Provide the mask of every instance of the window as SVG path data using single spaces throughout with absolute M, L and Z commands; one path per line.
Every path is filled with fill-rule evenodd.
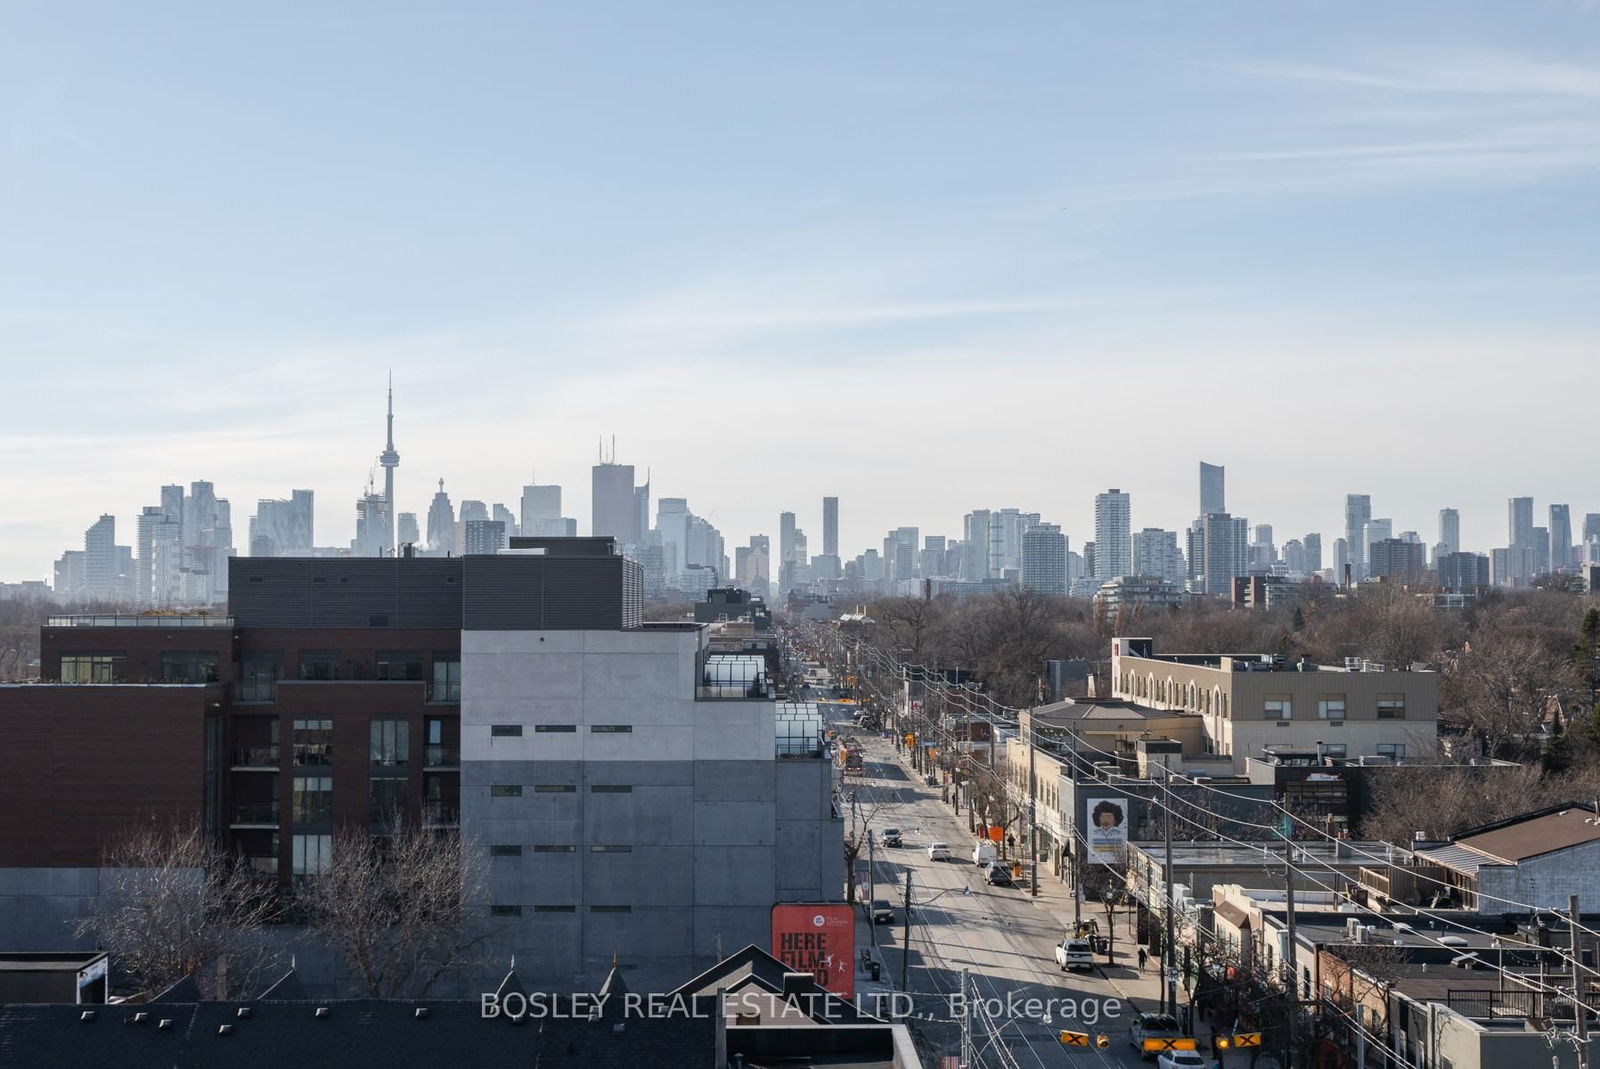
M 443 731 L 444 723 L 441 718 L 430 717 L 424 719 L 425 762 L 428 767 L 453 766 L 460 760 L 455 747 L 446 747 L 443 743 Z
M 534 853 L 574 853 L 576 848 L 571 844 L 539 844 L 534 846 Z
M 535 786 L 535 793 L 575 793 L 576 789 L 574 785 L 566 784 L 544 784 Z
M 571 905 L 536 905 L 533 910 L 537 913 L 575 913 L 575 906 Z
M 369 819 L 371 823 L 397 824 L 402 820 L 408 807 L 408 779 L 404 777 L 372 777 L 369 781 Z
M 423 654 L 419 651 L 378 651 L 376 659 L 377 679 L 391 681 L 423 681 Z
M 1318 714 L 1320 719 L 1341 720 L 1346 717 L 1346 699 L 1344 694 L 1324 694 L 1319 697 L 1318 704 Z
M 632 729 L 632 725 L 591 725 L 591 733 L 631 733 Z
M 627 905 L 593 905 L 589 907 L 591 913 L 631 913 L 631 906 Z
M 121 681 L 125 674 L 125 655 L 121 653 L 78 653 L 63 655 L 61 659 L 61 682 L 66 683 L 109 683 Z
M 1376 749 L 1379 756 L 1388 756 L 1397 760 L 1404 760 L 1406 748 L 1404 744 L 1397 744 L 1390 743 L 1386 744 L 1378 744 Z
M 294 764 L 298 766 L 331 766 L 333 735 L 332 719 L 298 719 L 293 721 Z
M 216 652 L 183 651 L 179 652 L 162 652 L 162 680 L 169 683 L 207 683 L 216 682 L 218 678 L 218 656 Z
M 491 786 L 490 797 L 522 797 L 522 786 L 515 784 L 495 784 Z
M 403 719 L 373 719 L 370 723 L 370 758 L 373 765 L 404 768 L 407 764 L 409 753 L 409 723 Z
M 300 678 L 304 680 L 338 680 L 340 676 L 340 655 L 338 651 L 326 650 L 300 650 L 299 654 Z
M 1267 695 L 1264 700 L 1264 719 L 1271 720 L 1291 720 L 1293 715 L 1292 704 L 1292 695 Z
M 332 776 L 314 777 L 293 777 L 293 820 L 297 823 L 317 823 L 330 821 L 332 816 Z
M 1379 694 L 1377 700 L 1377 719 L 1405 719 L 1405 694 Z
M 331 865 L 332 835 L 296 835 L 292 836 L 292 873 L 297 877 L 319 874 L 327 871 Z
M 282 676 L 283 652 L 274 650 L 245 651 L 241 659 L 241 675 L 239 687 L 239 700 L 245 702 L 270 702 L 275 700 L 277 682 Z
M 495 904 L 490 907 L 491 916 L 520 916 L 523 908 L 519 905 Z
M 574 733 L 576 730 L 576 725 L 570 724 L 541 724 L 535 726 L 535 733 Z
M 521 737 L 523 733 L 522 725 L 518 724 L 493 724 L 491 727 L 491 737 Z
M 1323 748 L 1326 756 L 1344 759 L 1347 755 L 1347 744 L 1325 744 Z
M 632 785 L 608 784 L 595 784 L 590 787 L 591 793 L 631 793 L 633 789 Z
M 490 856 L 495 857 L 521 857 L 523 848 L 519 845 L 505 844 L 495 844 L 490 846 Z
M 444 702 L 456 702 L 460 701 L 461 665 L 459 652 L 434 652 L 432 664 L 432 688 L 429 700 Z
M 631 845 L 605 844 L 596 844 L 591 846 L 591 852 L 600 853 L 630 853 L 632 849 Z

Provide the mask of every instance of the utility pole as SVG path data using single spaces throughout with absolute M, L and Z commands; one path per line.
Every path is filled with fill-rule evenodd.
M 960 1003 L 962 1007 L 961 1030 L 961 1066 L 965 1069 L 975 1066 L 975 1060 L 971 1032 L 972 1007 L 968 1000 L 969 986 L 969 969 L 964 967 L 962 971 Z
M 1037 794 L 1035 764 L 1035 730 L 1032 711 L 1028 712 L 1027 734 L 1029 761 L 1029 809 L 1030 823 L 1029 838 L 1031 865 L 1030 870 L 1030 893 L 1033 898 L 1039 896 L 1038 877 L 1038 839 L 1037 816 Z
M 873 913 L 873 906 L 875 886 L 874 838 L 869 827 L 868 836 L 869 865 L 867 872 L 867 893 L 865 899 L 869 913 Z M 869 916 L 869 925 L 871 944 L 876 947 L 876 916 Z
M 912 918 L 911 913 L 912 871 L 908 868 L 905 875 L 903 932 L 901 991 L 909 995 L 908 977 Z
M 1298 953 L 1296 937 L 1294 891 L 1293 882 L 1293 843 L 1285 831 L 1285 894 L 1287 926 L 1287 960 L 1283 963 L 1288 972 L 1287 1041 L 1285 1069 L 1293 1069 L 1297 1039 L 1297 1024 L 1299 1000 Z
M 1172 820 L 1171 777 L 1170 766 L 1164 766 L 1163 780 L 1166 786 L 1167 796 L 1164 808 L 1163 835 L 1164 846 L 1163 877 L 1165 888 L 1165 936 L 1163 942 L 1163 957 L 1165 968 L 1165 1004 L 1168 1012 L 1175 1017 L 1177 1013 L 1177 997 L 1175 940 L 1172 842 L 1171 831 Z
M 1587 1005 L 1583 995 L 1583 981 L 1580 949 L 1579 900 L 1577 895 L 1569 895 L 1568 909 L 1571 961 L 1571 974 L 1573 989 L 1575 1020 L 1574 1036 L 1576 1041 L 1577 1061 L 1579 1069 L 1588 1069 Z

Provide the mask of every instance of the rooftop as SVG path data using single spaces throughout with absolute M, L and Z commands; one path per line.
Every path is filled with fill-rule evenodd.
M 235 621 L 231 616 L 214 616 L 163 614 L 102 614 L 98 615 L 68 615 L 47 617 L 44 626 L 48 628 L 95 628 L 128 627 L 159 629 L 207 627 L 216 628 L 233 628 Z

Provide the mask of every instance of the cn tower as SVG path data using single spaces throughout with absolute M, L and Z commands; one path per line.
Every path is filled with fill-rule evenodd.
M 395 448 L 393 437 L 393 404 L 392 371 L 389 375 L 387 412 L 387 434 L 386 447 L 378 460 L 385 470 L 385 498 L 387 513 L 385 519 L 386 528 L 384 532 L 384 553 L 393 555 L 397 550 L 396 539 L 396 518 L 394 491 L 394 472 L 399 463 L 400 458 Z

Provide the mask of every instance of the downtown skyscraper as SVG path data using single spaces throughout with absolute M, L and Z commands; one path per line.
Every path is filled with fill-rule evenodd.
M 1115 487 L 1095 497 L 1095 565 L 1094 578 L 1102 582 L 1132 573 L 1131 514 L 1131 496 Z

